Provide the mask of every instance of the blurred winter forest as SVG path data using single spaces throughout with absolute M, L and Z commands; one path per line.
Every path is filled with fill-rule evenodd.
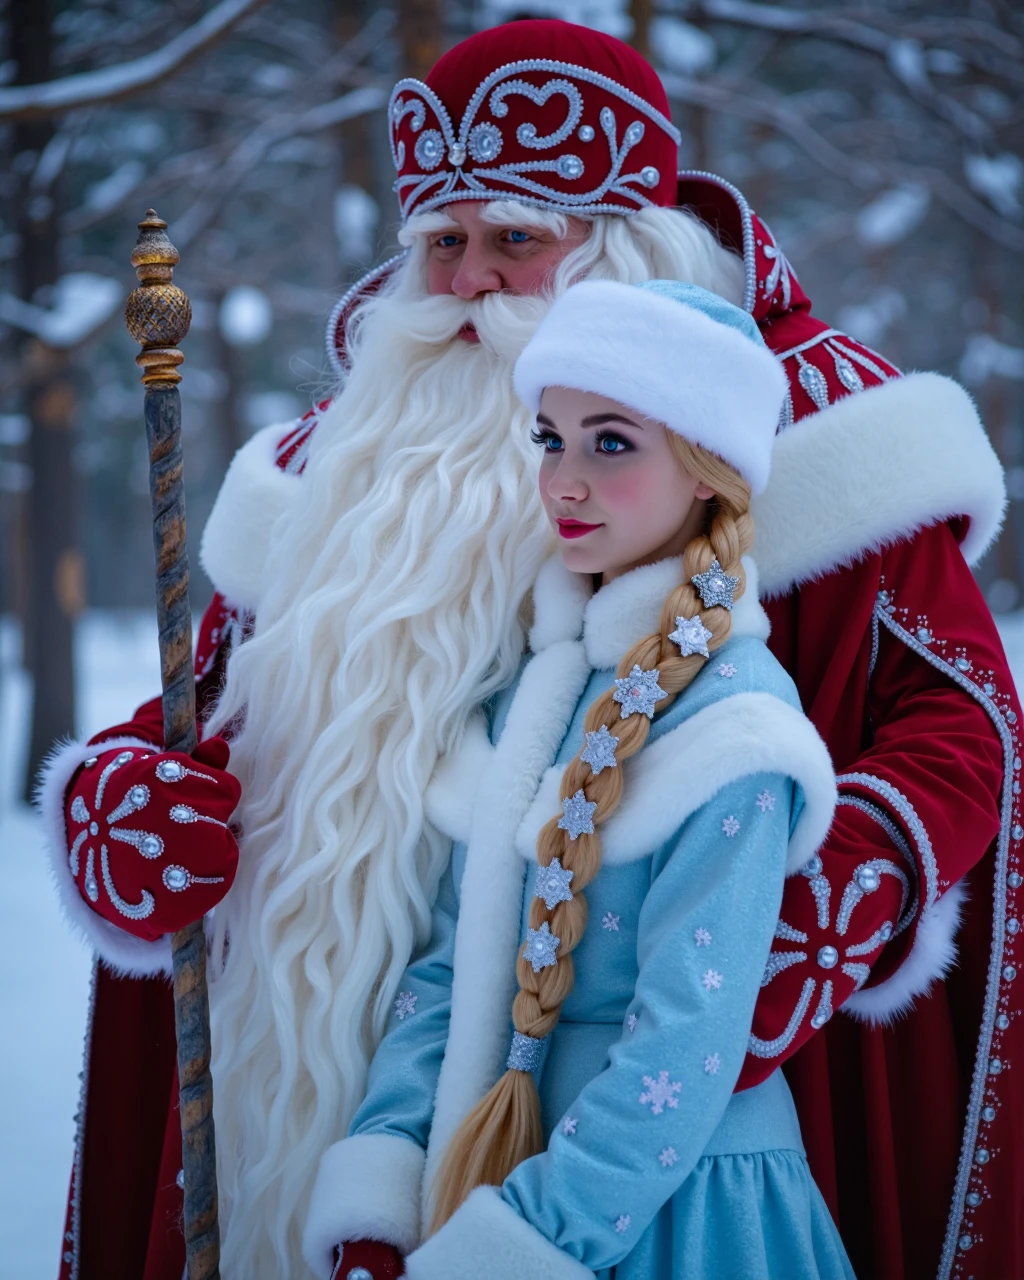
M 906 368 L 934 368 L 961 378 L 976 397 L 1009 475 L 1013 503 L 1002 539 L 979 573 L 994 611 L 1016 610 L 1024 587 L 1024 424 L 1019 393 L 1024 375 L 1024 191 L 1024 10 L 1007 0 L 768 4 L 742 0 L 118 0 L 5 0 L 0 93 L 0 609 L 20 633 L 36 696 L 28 769 L 55 736 L 74 729 L 74 622 L 84 609 L 150 608 L 153 588 L 142 392 L 120 311 L 135 278 L 129 263 L 138 220 L 155 205 L 182 255 L 175 277 L 191 298 L 194 315 L 181 382 L 194 609 L 200 612 L 210 593 L 193 552 L 231 454 L 256 427 L 297 415 L 330 387 L 323 340 L 324 321 L 343 288 L 393 247 L 396 222 L 384 112 L 390 86 L 400 75 L 423 75 L 441 52 L 476 29 L 529 16 L 559 16 L 631 39 L 660 69 L 682 133 L 681 166 L 714 170 L 740 186 L 783 244 L 819 314 Z

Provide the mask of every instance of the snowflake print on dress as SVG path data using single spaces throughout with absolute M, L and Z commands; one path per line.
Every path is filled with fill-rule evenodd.
M 682 1086 L 681 1082 L 670 1082 L 668 1070 L 659 1071 L 658 1077 L 644 1076 L 641 1081 L 645 1087 L 645 1092 L 640 1095 L 639 1102 L 644 1105 L 650 1105 L 652 1114 L 659 1116 L 667 1105 L 671 1110 L 678 1108 L 678 1099 L 675 1095 L 681 1092 Z
M 731 678 L 736 675 L 737 669 L 734 663 L 725 662 L 720 664 L 717 669 L 718 675 L 723 678 Z
M 400 992 L 394 1003 L 394 1009 L 397 1016 L 400 1020 L 404 1020 L 408 1016 L 416 1013 L 416 1005 L 419 997 L 409 990 L 405 992 Z
M 697 947 L 709 947 L 713 938 L 711 934 L 705 927 L 698 927 L 694 933 L 694 940 Z
M 721 1063 L 719 1054 L 716 1052 L 705 1057 L 703 1066 L 705 1074 L 717 1074 L 720 1068 Z
M 574 1117 L 565 1117 L 562 1123 L 562 1132 L 564 1136 L 575 1136 L 577 1131 L 578 1118 Z
M 608 911 L 602 919 L 602 928 L 607 931 L 619 931 L 620 916 Z
M 728 815 L 722 822 L 722 829 L 724 833 L 728 838 L 732 838 L 738 833 L 741 825 L 734 815 Z
M 706 991 L 710 992 L 713 989 L 718 990 L 722 984 L 723 975 L 714 969 L 709 968 L 702 976 L 702 982 Z
M 761 812 L 774 811 L 775 805 L 775 798 L 773 794 L 767 790 L 763 790 L 756 798 L 756 803 Z
M 673 1147 L 669 1146 L 660 1151 L 658 1158 L 663 1168 L 671 1167 L 678 1159 L 677 1153 Z
M 623 1233 L 627 1231 L 631 1223 L 631 1219 L 629 1215 L 620 1215 L 614 1224 L 614 1228 L 617 1233 Z
M 630 1033 L 632 1034 L 635 1030 L 638 1021 L 638 1017 L 635 1013 L 630 1013 L 627 1018 L 627 1026 Z

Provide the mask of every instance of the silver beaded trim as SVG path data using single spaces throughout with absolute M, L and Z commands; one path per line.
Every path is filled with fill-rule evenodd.
M 795 1037 L 810 1004 L 816 985 L 815 978 L 808 977 L 804 982 L 799 999 L 787 1025 L 779 1036 L 771 1040 L 765 1040 L 751 1034 L 748 1041 L 748 1052 L 757 1058 L 775 1058 L 784 1051 Z
M 123 799 L 107 816 L 106 821 L 111 824 L 142 809 L 148 804 L 150 797 L 149 788 L 143 784 L 138 784 L 131 787 Z
M 699 179 L 711 182 L 729 194 L 735 202 L 740 213 L 743 244 L 743 258 L 745 270 L 745 282 L 743 308 L 750 314 L 754 313 L 756 302 L 756 249 L 753 225 L 753 214 L 750 206 L 740 190 L 725 179 L 709 171 L 699 170 L 682 170 L 677 173 L 677 181 L 681 182 L 687 179 Z
M 859 990 L 870 975 L 870 967 L 866 964 L 858 962 L 848 962 L 841 966 L 842 972 L 852 979 L 856 984 L 856 989 Z
M 107 833 L 109 839 L 125 843 L 133 847 L 144 857 L 148 859 L 155 859 L 160 857 L 164 850 L 164 843 L 161 837 L 147 831 L 116 828 L 111 828 Z
M 898 917 L 893 936 L 897 936 L 908 928 L 916 916 L 919 904 L 919 892 L 917 866 L 913 853 L 902 831 L 887 813 L 879 807 L 857 795 L 839 794 L 836 805 L 853 807 L 864 813 L 884 829 L 894 846 L 900 853 L 905 863 L 907 876 Z M 909 879 L 913 877 L 913 888 L 908 907 Z
M 923 908 L 928 910 L 938 898 L 938 869 L 931 843 L 924 825 L 907 798 L 886 780 L 867 773 L 853 772 L 836 777 L 837 785 L 856 785 L 872 791 L 881 796 L 891 810 L 901 817 L 915 842 L 925 876 Z
M 71 1246 L 64 1252 L 63 1261 L 70 1263 L 70 1280 L 80 1280 L 81 1206 L 86 1110 L 87 1104 L 91 1039 L 95 1010 L 99 962 L 97 958 L 92 967 L 82 1059 L 82 1068 L 79 1074 L 80 1085 L 78 1107 L 74 1117 L 75 1133 L 71 1198 L 71 1230 L 65 1237 L 65 1244 Z
M 802 951 L 795 951 L 791 952 L 770 952 L 760 984 L 761 988 L 765 987 L 781 972 L 795 964 L 802 963 L 807 960 L 807 953 Z
M 833 984 L 831 979 L 826 979 L 823 983 L 820 998 L 814 1015 L 811 1020 L 811 1025 L 817 1030 L 824 1026 L 831 1018 L 833 1014 L 832 996 Z
M 776 925 L 774 935 L 776 939 L 796 942 L 801 943 L 807 943 L 809 939 L 806 933 L 791 926 L 780 919 Z
M 341 318 L 356 298 L 384 276 L 392 272 L 408 255 L 408 251 L 404 250 L 362 276 L 342 294 L 332 309 L 327 324 L 325 342 L 328 361 L 337 376 L 342 379 L 347 376 L 349 371 L 339 355 L 335 341 L 335 337 Z
M 512 1037 L 510 1049 L 506 1064 L 507 1069 L 525 1072 L 532 1072 L 539 1068 L 543 1060 L 547 1038 L 537 1038 L 515 1031 Z
M 142 889 L 142 899 L 136 904 L 129 903 L 119 895 L 113 882 L 109 867 L 107 846 L 102 843 L 100 856 L 102 880 L 112 904 L 119 913 L 132 920 L 140 920 L 148 918 L 155 910 L 155 899 L 148 890 Z
M 105 766 L 98 781 L 94 804 L 94 807 L 98 810 L 101 804 L 109 778 L 119 768 L 134 758 L 132 751 L 122 751 L 109 763 Z

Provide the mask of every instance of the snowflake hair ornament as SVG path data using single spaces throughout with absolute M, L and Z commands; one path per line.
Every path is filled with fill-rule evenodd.
M 559 858 L 555 857 L 548 866 L 539 866 L 535 883 L 534 896 L 543 899 L 549 912 L 560 902 L 572 901 L 572 894 L 569 884 L 573 878 L 574 872 L 563 868 Z
M 740 579 L 726 574 L 716 557 L 707 571 L 691 577 L 691 582 L 696 588 L 705 608 L 716 606 L 720 606 L 732 611 L 735 594 Z
M 546 967 L 554 966 L 557 962 L 556 951 L 561 939 L 551 932 L 548 924 L 545 920 L 538 931 L 528 927 L 526 940 L 521 955 L 529 961 L 536 974 Z
M 575 840 L 582 834 L 594 834 L 593 815 L 597 807 L 597 803 L 588 801 L 583 790 L 579 789 L 572 797 L 562 800 L 563 815 L 557 824 L 559 828 L 568 832 L 570 840 Z
M 603 723 L 597 731 L 587 731 L 584 736 L 585 745 L 580 757 L 581 761 L 590 765 L 593 775 L 598 776 L 604 768 L 617 768 L 615 751 L 620 739 L 610 733 Z
M 628 677 L 616 679 L 613 700 L 622 706 L 621 717 L 623 720 L 636 712 L 653 718 L 656 703 L 669 695 L 658 684 L 659 670 L 643 671 L 638 665 L 634 665 Z
M 676 630 L 669 634 L 668 639 L 678 645 L 683 657 L 697 654 L 705 658 L 710 657 L 707 641 L 713 637 L 713 632 L 705 627 L 698 615 L 688 619 L 676 617 Z

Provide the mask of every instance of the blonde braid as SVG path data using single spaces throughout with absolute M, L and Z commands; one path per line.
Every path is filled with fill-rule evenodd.
M 749 487 L 731 468 L 714 455 L 670 432 L 669 440 L 678 461 L 692 475 L 716 491 L 710 503 L 708 531 L 691 539 L 683 554 L 683 582 L 670 593 L 662 607 L 659 633 L 642 638 L 619 662 L 617 678 L 628 678 L 635 664 L 645 671 L 657 668 L 657 682 L 667 695 L 656 704 L 656 710 L 665 710 L 699 673 L 707 659 L 698 654 L 681 656 L 677 645 L 668 638 L 679 618 L 699 617 L 712 636 L 706 642 L 710 653 L 724 644 L 730 634 L 731 612 L 723 606 L 705 607 L 691 579 L 718 561 L 724 572 L 739 579 L 734 598 L 742 596 L 746 583 L 741 558 L 754 542 Z M 591 816 L 595 830 L 572 839 L 555 816 L 546 823 L 538 837 L 537 860 L 545 868 L 558 858 L 563 869 L 571 871 L 571 900 L 557 902 L 551 910 L 540 896 L 532 899 L 528 924 L 536 931 L 545 923 L 559 940 L 556 962 L 535 972 L 531 961 L 520 954 L 516 965 L 520 989 L 513 1004 L 513 1024 L 519 1033 L 540 1041 L 554 1029 L 574 983 L 573 952 L 583 938 L 588 912 L 584 890 L 601 869 L 600 827 L 619 806 L 623 792 L 623 769 L 609 766 L 596 773 L 577 755 L 564 769 L 559 798 L 570 799 L 580 791 L 597 807 Z M 540 1101 L 532 1073 L 510 1067 L 464 1121 L 450 1143 L 437 1178 L 433 1230 L 438 1230 L 477 1185 L 500 1184 L 516 1165 L 543 1148 Z M 651 719 L 638 712 L 623 719 L 612 688 L 599 696 L 585 714 L 584 733 L 614 728 L 617 766 L 640 751 L 648 738 Z

